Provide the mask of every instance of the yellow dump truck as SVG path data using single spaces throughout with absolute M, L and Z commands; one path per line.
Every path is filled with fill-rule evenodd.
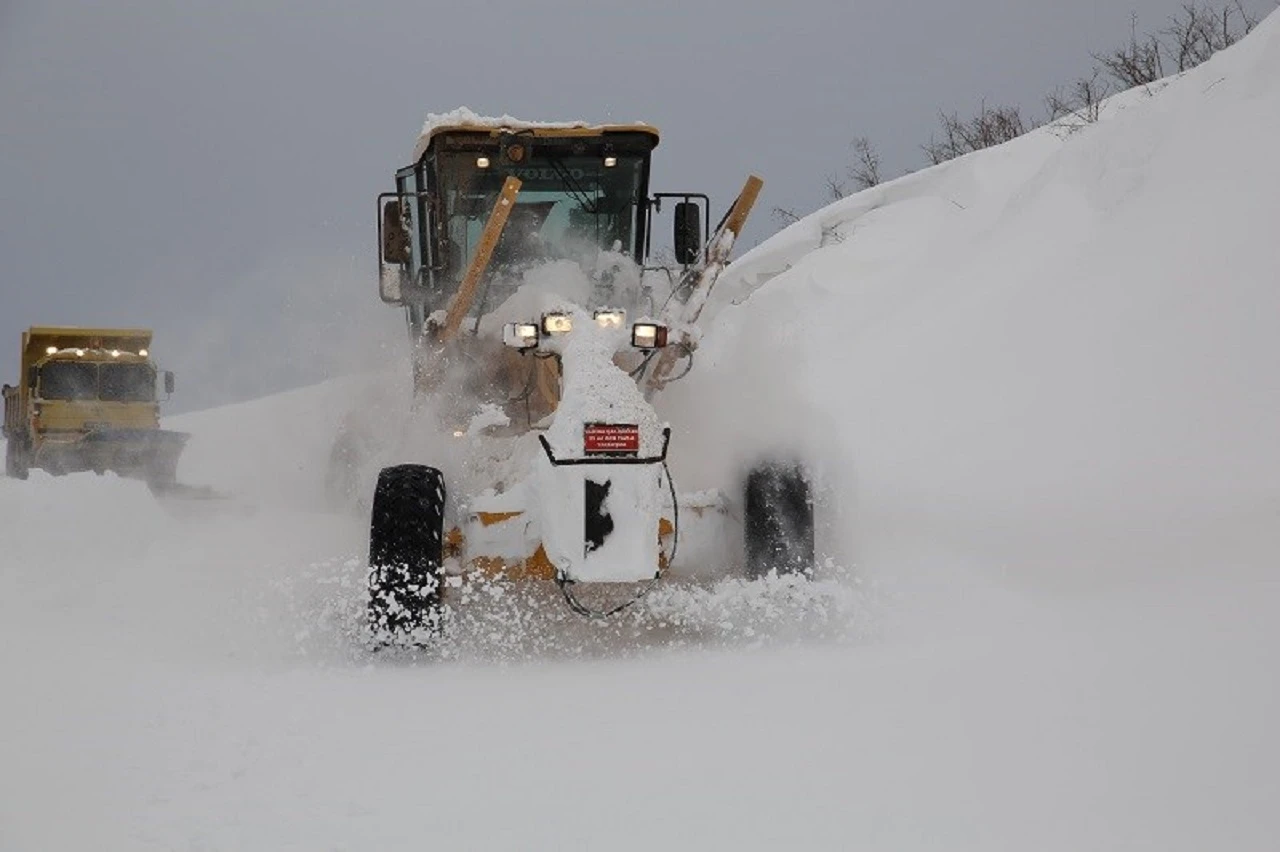
M 3 386 L 7 476 L 24 480 L 32 467 L 57 475 L 91 471 L 145 480 L 155 490 L 164 490 L 175 483 L 177 463 L 189 435 L 160 428 L 157 386 L 162 385 L 166 396 L 174 391 L 173 373 L 159 372 L 150 357 L 152 334 L 150 330 L 60 327 L 32 327 L 22 335 L 21 370 L 18 386 Z

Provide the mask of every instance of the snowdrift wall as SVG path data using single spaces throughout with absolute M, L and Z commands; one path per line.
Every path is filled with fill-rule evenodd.
M 689 380 L 668 398 L 671 419 L 687 423 L 709 409 L 717 426 L 684 434 L 686 458 L 723 458 L 723 434 L 747 434 L 747 444 L 800 433 L 802 445 L 822 438 L 819 455 L 839 462 L 855 525 L 849 540 L 863 566 L 981 563 L 1019 582 L 1085 582 L 1186 569 L 1269 571 L 1280 540 L 1280 243 L 1275 236 L 1280 217 L 1280 18 L 1273 15 L 1243 42 L 1190 73 L 1111 99 L 1099 123 L 1077 129 L 1053 127 L 849 197 L 799 222 L 742 258 L 720 287 L 716 325 Z

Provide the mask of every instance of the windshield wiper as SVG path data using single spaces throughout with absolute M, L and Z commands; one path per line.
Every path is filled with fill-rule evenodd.
M 598 201 L 591 198 L 587 189 L 576 182 L 571 173 L 560 158 L 548 155 L 547 160 L 564 183 L 570 194 L 579 204 L 582 210 L 592 215 L 599 215 Z

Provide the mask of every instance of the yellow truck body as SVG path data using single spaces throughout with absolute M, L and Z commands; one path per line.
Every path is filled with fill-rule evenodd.
M 3 387 L 7 475 L 24 480 L 32 467 L 57 475 L 85 471 L 112 472 L 163 487 L 174 482 L 179 457 L 188 435 L 161 429 L 157 391 L 158 371 L 149 354 L 152 337 L 150 330 L 36 326 L 23 333 L 18 385 Z M 172 373 L 163 373 L 165 392 L 172 392 Z

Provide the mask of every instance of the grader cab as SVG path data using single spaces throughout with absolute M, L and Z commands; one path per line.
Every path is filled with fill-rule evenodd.
M 438 122 L 425 129 L 414 151 L 412 164 L 396 172 L 396 191 L 379 195 L 380 291 L 383 301 L 405 307 L 411 339 L 418 345 L 442 329 L 449 338 L 469 322 L 471 330 L 520 285 L 520 270 L 558 258 L 592 266 L 597 275 L 595 299 L 654 311 L 650 286 L 627 275 L 644 267 L 651 254 L 654 224 L 666 203 L 671 215 L 673 256 L 680 270 L 692 269 L 702 256 L 702 235 L 710 230 L 710 202 L 701 192 L 649 193 L 650 157 L 659 140 L 658 130 L 648 125 L 529 124 L 470 121 Z M 618 269 L 622 260 L 629 261 L 630 270 Z M 431 322 L 437 310 L 448 314 Z

